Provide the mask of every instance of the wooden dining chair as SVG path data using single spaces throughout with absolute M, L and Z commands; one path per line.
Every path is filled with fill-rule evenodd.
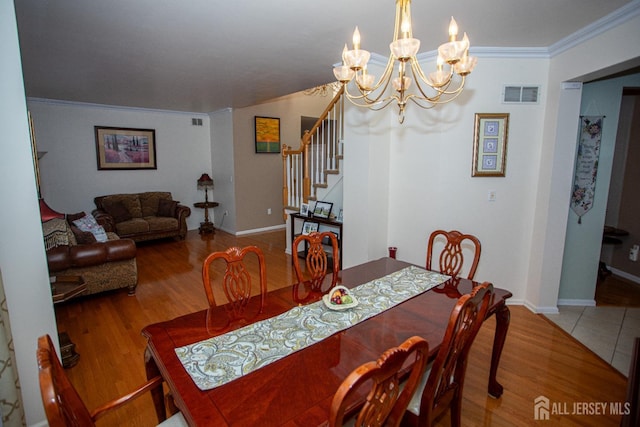
M 328 231 L 324 232 L 313 232 L 307 235 L 301 234 L 294 241 L 292 247 L 294 269 L 299 283 L 308 280 L 310 281 L 312 288 L 317 288 L 321 287 L 327 274 L 330 261 L 332 264 L 332 278 L 331 287 L 335 286 L 339 280 L 340 252 L 337 237 L 333 232 Z M 298 252 L 298 246 L 302 243 L 307 244 L 305 263 L 307 276 L 307 280 L 301 268 L 299 259 L 296 255 Z M 331 260 L 324 248 L 325 245 L 331 245 Z
M 493 287 L 491 283 L 485 282 L 474 288 L 470 294 L 465 294 L 458 300 L 451 313 L 445 335 L 435 359 L 423 377 L 409 404 L 402 422 L 402 426 L 431 426 L 433 422 L 448 410 L 451 410 L 451 426 L 458 427 L 461 423 L 461 412 L 462 394 L 469 350 L 486 316 L 493 294 Z
M 243 248 L 231 247 L 224 251 L 214 252 L 207 256 L 203 263 L 202 272 L 203 283 L 210 308 L 218 306 L 214 295 L 214 288 L 217 282 L 212 279 L 211 271 L 211 264 L 217 260 L 223 260 L 226 264 L 224 274 L 221 278 L 219 285 L 223 290 L 227 300 L 224 306 L 228 313 L 231 320 L 244 319 L 247 305 L 252 296 L 252 276 L 247 267 L 247 261 L 252 253 L 256 258 L 258 265 L 260 301 L 259 313 L 261 313 L 264 307 L 267 290 L 266 263 L 262 250 L 255 246 L 248 246 Z
M 469 234 L 464 234 L 456 230 L 449 231 L 437 230 L 431 233 L 428 242 L 426 261 L 426 270 L 440 271 L 438 272 L 454 277 L 459 276 L 464 264 L 463 245 L 470 242 L 473 253 L 473 258 L 469 267 L 467 278 L 472 280 L 478 267 L 481 251 L 481 245 L 478 238 Z M 444 237 L 444 246 L 439 254 L 437 269 L 432 264 L 436 250 L 436 243 L 441 241 Z
M 330 410 L 329 423 L 331 427 L 343 426 L 345 417 L 350 417 L 349 424 L 358 427 L 383 426 L 395 427 L 399 425 L 409 402 L 425 371 L 429 353 L 427 341 L 419 337 L 415 336 L 408 339 L 399 346 L 389 349 L 383 353 L 377 361 L 371 361 L 360 366 L 350 373 L 340 386 L 333 398 Z M 353 403 L 349 400 L 364 384 L 371 384 L 371 388 L 367 395 L 364 405 L 360 408 L 353 408 Z M 400 371 L 407 360 L 413 360 L 409 377 L 401 390 L 399 380 Z M 354 409 L 358 410 L 357 414 L 351 415 Z
M 50 427 L 90 427 L 95 425 L 96 420 L 109 412 L 114 410 L 159 387 L 161 395 L 163 378 L 158 376 L 146 382 L 131 392 L 107 403 L 92 411 L 87 408 L 67 376 L 55 350 L 53 343 L 49 335 L 38 337 L 37 360 L 39 376 L 40 389 L 46 416 Z M 156 403 L 156 411 L 161 427 L 169 427 L 188 426 L 180 411 L 167 420 L 163 398 L 159 398 Z

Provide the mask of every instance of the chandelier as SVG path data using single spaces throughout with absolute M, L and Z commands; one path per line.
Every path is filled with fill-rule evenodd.
M 456 22 L 452 16 L 449 28 L 449 41 L 438 48 L 436 70 L 426 75 L 420 66 L 416 57 L 420 46 L 420 40 L 412 38 L 410 0 L 396 0 L 396 10 L 394 36 L 390 48 L 391 53 L 384 71 L 379 80 L 375 83 L 375 76 L 367 72 L 367 65 L 371 53 L 360 48 L 360 34 L 357 26 L 353 35 L 353 49 L 348 50 L 346 43 L 342 55 L 342 65 L 334 67 L 334 74 L 337 80 L 344 85 L 347 98 L 355 105 L 379 111 L 395 101 L 399 108 L 399 122 L 403 124 L 405 109 L 409 100 L 422 108 L 428 109 L 440 104 L 449 102 L 456 98 L 463 90 L 466 76 L 471 73 L 477 62 L 477 58 L 468 55 L 469 40 L 465 32 L 461 40 L 457 40 L 458 30 Z M 412 78 L 407 75 L 410 71 L 417 90 L 412 93 L 408 91 L 412 83 Z M 390 83 L 393 90 L 386 91 Z

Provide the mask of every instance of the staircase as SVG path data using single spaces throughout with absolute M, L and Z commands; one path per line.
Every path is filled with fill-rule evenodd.
M 318 120 L 310 130 L 306 131 L 301 139 L 300 146 L 295 149 L 285 144 L 282 149 L 283 167 L 283 195 L 284 217 L 286 221 L 288 211 L 298 211 L 302 203 L 318 200 L 318 191 L 329 187 L 329 175 L 340 175 L 340 161 L 343 157 L 344 111 L 344 89 L 342 85 L 332 100 Z

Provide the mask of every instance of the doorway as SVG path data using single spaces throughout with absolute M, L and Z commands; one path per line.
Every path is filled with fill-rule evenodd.
M 640 198 L 638 198 L 638 183 L 640 183 L 640 147 L 640 87 L 623 87 L 611 173 L 605 217 L 605 226 L 617 231 L 617 236 L 604 236 L 600 260 L 606 267 L 604 274 L 599 274 L 595 294 L 596 305 L 640 307 L 640 263 L 637 246 L 640 240 L 640 224 L 637 220 L 640 215 Z

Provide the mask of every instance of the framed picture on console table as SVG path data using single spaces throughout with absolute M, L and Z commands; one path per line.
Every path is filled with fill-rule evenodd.
M 473 156 L 472 177 L 505 177 L 509 113 L 495 113 L 483 114 L 477 113 L 475 116 L 475 123 Z
M 317 232 L 319 228 L 319 224 L 315 222 L 308 221 L 304 221 L 302 230 L 302 234 L 304 235 L 308 235 L 313 232 Z
M 331 212 L 333 204 L 334 203 L 328 202 L 318 201 L 315 205 L 313 215 L 316 217 L 327 219 L 330 217 Z
M 95 126 L 97 164 L 98 170 L 157 169 L 155 139 L 155 130 L 151 129 L 121 128 Z

